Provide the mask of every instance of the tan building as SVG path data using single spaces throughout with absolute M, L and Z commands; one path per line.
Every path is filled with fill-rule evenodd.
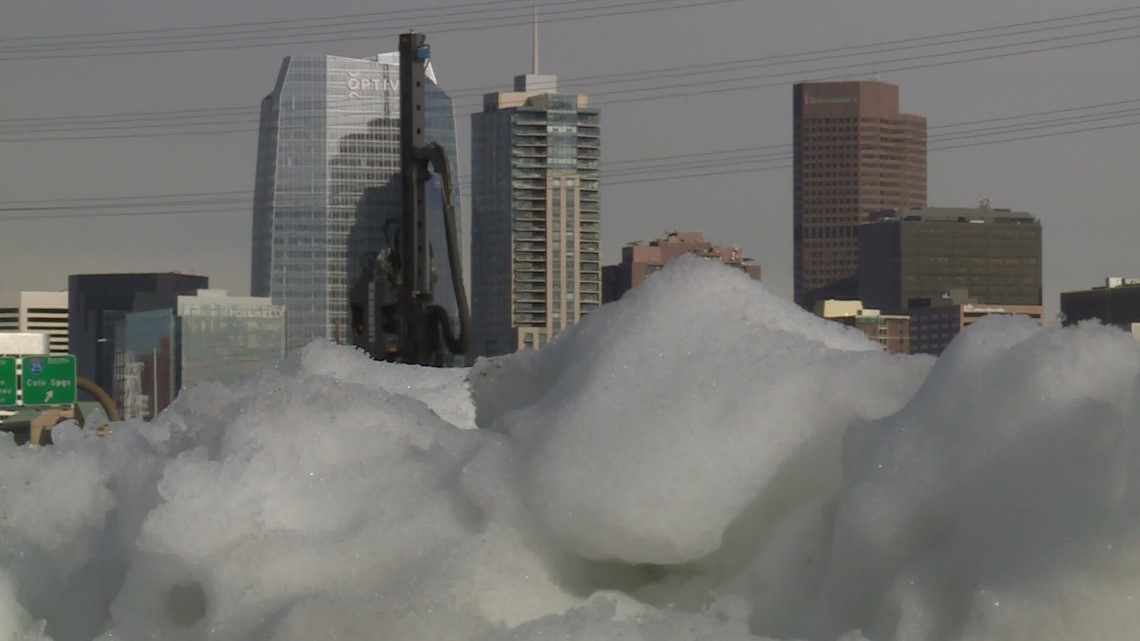
M 962 290 L 954 290 L 946 293 L 944 298 L 932 299 L 929 307 L 911 307 L 910 314 L 912 353 L 922 353 L 940 355 L 955 337 L 967 327 L 988 315 L 1023 315 L 1034 319 L 1039 325 L 1043 324 L 1044 312 L 1042 305 L 1012 305 L 970 302 L 966 292 Z
M 55 354 L 69 354 L 68 291 L 23 291 L 7 293 L 0 292 L 0 331 L 27 332 L 40 332 L 50 335 L 50 353 Z
M 864 308 L 861 301 L 853 300 L 825 300 L 816 303 L 814 310 L 818 316 L 856 328 L 863 332 L 872 340 L 878 343 L 890 354 L 909 354 L 911 348 L 910 325 L 910 317 L 905 315 L 883 314 L 878 310 Z
M 600 138 L 598 109 L 589 107 L 586 95 L 558 93 L 556 76 L 538 74 L 536 37 L 533 73 L 515 77 L 514 91 L 485 94 L 482 111 L 472 115 L 472 233 L 471 250 L 472 310 L 476 356 L 493 356 L 527 348 L 540 348 L 601 304 L 599 184 Z
M 794 300 L 806 309 L 813 309 L 815 302 L 828 298 L 857 299 L 856 273 L 858 257 L 856 226 L 872 212 L 926 206 L 926 118 L 899 112 L 899 87 L 880 81 L 806 82 L 794 87 Z
M 669 262 L 687 254 L 692 254 L 711 260 L 718 260 L 724 264 L 741 270 L 758 282 L 761 278 L 761 266 L 752 259 L 745 256 L 739 247 L 727 246 L 715 246 L 706 240 L 701 232 L 690 231 L 682 232 L 667 232 L 667 237 L 646 242 L 636 241 L 625 246 L 622 251 L 622 263 L 603 267 L 603 303 L 619 299 L 625 292 L 641 283 L 648 275 L 661 269 Z

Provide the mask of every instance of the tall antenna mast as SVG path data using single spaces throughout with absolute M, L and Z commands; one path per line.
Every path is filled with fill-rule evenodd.
M 533 31 L 533 52 L 532 56 L 533 62 L 533 75 L 539 75 L 539 55 L 538 32 L 538 13 L 537 2 L 534 6 Z

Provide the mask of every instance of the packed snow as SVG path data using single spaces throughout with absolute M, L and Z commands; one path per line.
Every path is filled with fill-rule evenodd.
M 808 315 L 736 271 L 694 258 L 676 262 L 567 332 L 546 349 L 482 361 L 466 371 L 379 364 L 348 348 L 315 342 L 277 366 L 232 385 L 206 384 L 187 391 L 153 423 L 115 423 L 107 438 L 64 424 L 55 429 L 53 447 L 21 447 L 0 439 L 0 641 L 415 639 L 461 641 L 574 639 L 887 641 L 1135 639 L 1140 622 L 1140 444 L 1137 422 L 1140 348 L 1126 333 L 1096 325 L 1039 327 L 1024 318 L 987 318 L 959 336 L 942 358 L 889 356 L 858 332 Z

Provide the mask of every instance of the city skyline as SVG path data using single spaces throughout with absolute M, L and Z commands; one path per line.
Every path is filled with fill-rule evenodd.
M 782 296 L 791 296 L 791 171 L 785 168 L 738 173 L 787 161 L 744 164 L 741 154 L 721 153 L 701 168 L 693 158 L 677 175 L 707 173 L 713 176 L 635 183 L 629 181 L 668 175 L 683 162 L 660 157 L 771 145 L 790 149 L 788 94 L 794 80 L 880 77 L 903 88 L 903 111 L 923 114 L 953 147 L 953 124 L 1129 100 L 1137 71 L 1125 63 L 1136 47 L 1134 39 L 907 71 L 888 60 L 914 54 L 934 56 L 956 48 L 951 46 L 774 68 L 784 77 L 759 79 L 764 70 L 733 73 L 725 62 L 1043 20 L 1078 13 L 1060 2 L 1032 4 L 1010 0 L 957 10 L 887 1 L 874 12 L 828 5 L 829 21 L 818 21 L 822 6 L 763 8 L 737 3 L 586 21 L 561 20 L 554 14 L 543 28 L 543 61 L 569 81 L 591 75 L 574 90 L 594 95 L 607 115 L 607 143 L 603 158 L 603 263 L 615 262 L 623 243 L 671 228 L 700 228 L 711 238 L 733 238 L 765 266 L 765 284 Z M 90 136 L 164 132 L 161 128 L 136 131 L 120 120 L 85 130 L 52 122 L 66 142 L 6 142 L 0 163 L 0 192 L 4 201 L 109 197 L 242 191 L 228 211 L 195 215 L 103 217 L 2 223 L 0 271 L 6 289 L 61 289 L 65 273 L 172 270 L 205 275 L 236 294 L 247 291 L 248 224 L 256 133 L 82 140 Z M 1032 211 L 1050 228 L 1045 247 L 1045 304 L 1056 312 L 1058 292 L 1087 287 L 1110 275 L 1140 274 L 1140 262 L 1130 262 L 1126 241 L 1139 231 L 1128 168 L 1137 129 L 1119 128 L 953 150 L 931 148 L 928 201 L 943 206 L 968 206 L 987 196 L 997 206 Z M 248 106 L 254 111 L 265 90 L 264 79 L 286 54 L 329 53 L 356 56 L 393 49 L 392 35 L 364 41 L 327 37 L 321 42 L 207 52 L 1 62 L 24 90 L 0 107 L 0 119 Z M 433 33 L 433 19 L 403 18 L 432 35 L 433 56 L 445 70 L 440 85 L 457 91 L 461 166 L 467 164 L 465 117 L 481 92 L 502 82 L 498 70 L 514 67 L 530 50 L 529 3 L 515 25 L 492 30 Z M 50 20 L 32 7 L 19 7 L 0 30 L 4 36 L 155 28 L 155 12 L 170 24 L 223 24 L 279 17 L 217 5 L 189 15 L 175 6 L 128 19 L 130 0 L 117 0 L 114 10 L 101 17 L 80 6 L 64 20 Z M 1018 135 L 996 135 L 998 123 L 970 125 L 981 137 L 960 139 L 963 144 L 1056 131 L 1030 126 L 1061 115 L 1033 117 Z M 47 265 L 28 241 L 38 232 L 63 240 L 61 257 Z M 1104 109 L 1071 112 L 1071 128 L 1121 124 Z M 721 30 L 709 46 L 676 52 L 670 37 Z M 110 214 L 103 201 L 83 200 L 47 214 Z M 1032 38 L 1026 35 L 956 46 L 1002 46 Z M 724 84 L 703 86 L 714 68 L 726 70 Z M 334 2 L 326 11 L 347 14 L 362 7 Z M 772 84 L 740 93 L 711 93 L 719 89 Z M 281 17 L 305 17 L 300 9 L 283 7 Z M 65 100 L 73 91 L 84 91 L 84 102 Z M 1112 6 L 1095 3 L 1080 10 L 1089 13 Z M 114 213 L 141 213 L 146 210 L 129 206 Z M 179 82 L 156 83 L 155 78 L 176 76 Z M 925 59 L 932 64 L 967 56 Z M 665 99 L 617 102 L 669 94 Z M 33 130 L 22 137 L 51 137 Z M 4 211 L 2 217 L 37 213 Z M 746 37 L 755 27 L 764 38 Z M 630 165 L 625 160 L 659 158 Z M 597 78 L 621 72 L 626 78 Z

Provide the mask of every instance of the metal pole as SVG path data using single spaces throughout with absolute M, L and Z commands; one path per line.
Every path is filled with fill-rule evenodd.
M 153 420 L 157 415 L 158 387 L 158 371 L 157 348 L 152 348 L 152 414 L 151 419 Z
M 431 357 L 431 349 L 428 343 L 426 309 L 433 297 L 430 275 L 430 250 L 428 246 L 427 222 L 426 183 L 430 178 L 425 150 L 425 65 L 429 55 L 424 33 L 401 33 L 399 47 L 400 59 L 401 161 L 403 208 L 400 257 L 402 277 L 400 296 L 403 313 L 400 322 L 401 359 L 406 363 L 427 364 Z

